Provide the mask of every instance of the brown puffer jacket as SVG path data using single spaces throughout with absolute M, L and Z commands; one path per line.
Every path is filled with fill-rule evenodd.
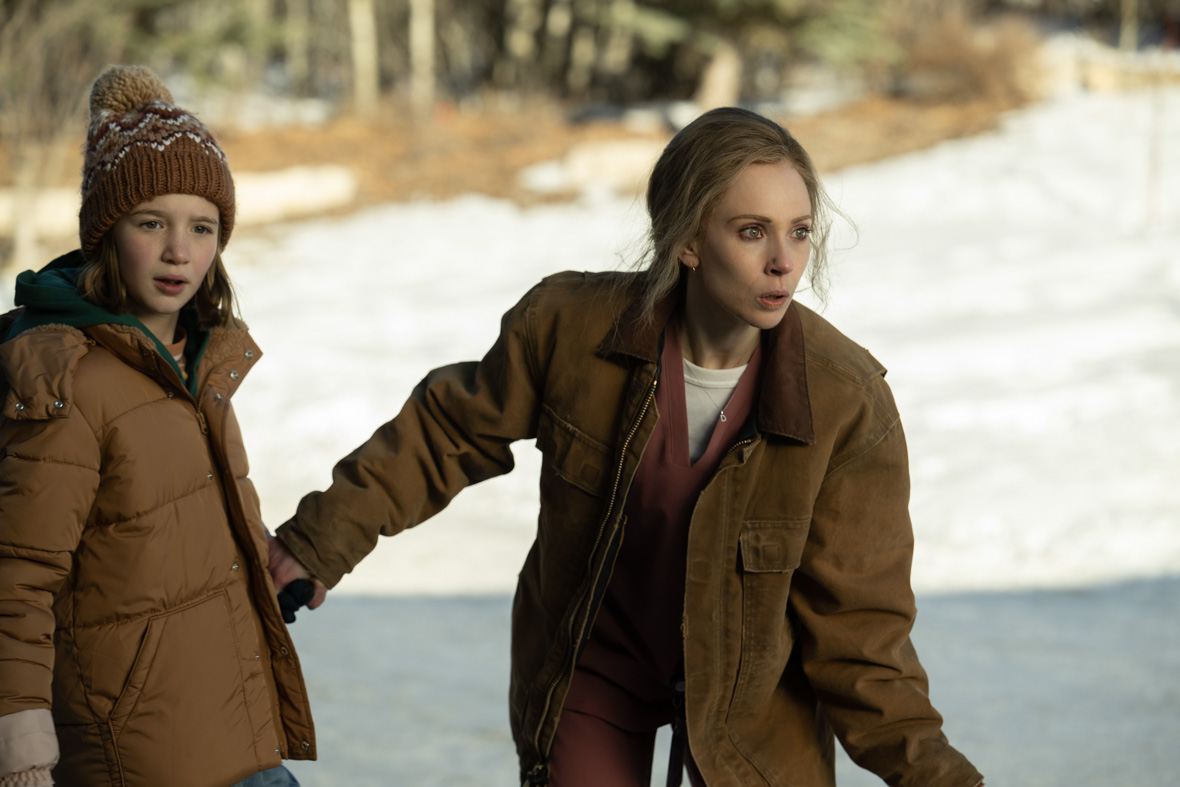
M 778 327 L 765 335 L 756 412 L 698 497 L 689 529 L 683 626 L 688 740 L 696 763 L 710 787 L 834 786 L 834 734 L 857 763 L 899 787 L 976 787 L 982 776 L 945 738 L 909 635 L 916 611 L 909 581 L 913 541 L 907 507 L 909 486 L 905 440 L 883 369 L 871 355 L 800 304 L 793 304 Z M 608 274 L 565 273 L 550 277 L 504 316 L 499 338 L 482 361 L 437 368 L 417 387 L 401 412 L 335 468 L 330 489 L 307 496 L 277 535 L 310 570 L 332 586 L 373 548 L 379 535 L 391 535 L 433 516 L 466 486 L 513 468 L 511 442 L 534 437 L 542 456 L 538 535 L 520 574 L 513 611 L 510 717 L 522 772 L 528 783 L 541 785 L 578 652 L 587 639 L 627 527 L 623 513 L 631 482 L 660 414 L 652 402 L 659 377 L 660 334 L 674 304 L 670 298 L 646 324 Z
M 0 344 L 0 723 L 0 731 L 29 730 L 20 719 L 42 719 L 50 708 L 61 755 L 53 774 L 58 784 L 91 787 L 211 787 L 229 785 L 288 758 L 314 759 L 314 735 L 307 695 L 291 638 L 283 623 L 268 573 L 265 531 L 230 398 L 261 353 L 243 327 L 213 329 L 198 368 L 195 400 L 151 339 L 137 328 L 113 324 L 78 328 L 44 324 Z M 46 741 L 27 736 L 24 743 L 0 742 L 0 752 L 44 747 Z M 6 335 L 13 313 L 0 321 L 0 336 Z

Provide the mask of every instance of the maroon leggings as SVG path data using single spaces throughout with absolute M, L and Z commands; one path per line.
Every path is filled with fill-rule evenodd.
M 595 716 L 567 708 L 562 711 L 550 763 L 550 787 L 650 787 L 656 730 L 634 732 L 622 729 Z M 695 765 L 690 754 L 686 749 L 684 761 L 692 787 L 706 787 Z

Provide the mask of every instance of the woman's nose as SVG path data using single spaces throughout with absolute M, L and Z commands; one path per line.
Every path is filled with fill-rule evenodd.
M 785 275 L 791 273 L 795 267 L 795 263 L 789 242 L 781 241 L 773 245 L 770 251 L 770 256 L 767 262 L 766 272 L 773 275 Z

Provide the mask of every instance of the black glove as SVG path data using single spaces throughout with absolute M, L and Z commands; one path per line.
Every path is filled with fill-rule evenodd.
M 315 589 L 311 580 L 300 578 L 292 581 L 276 594 L 284 622 L 288 624 L 294 623 L 296 619 L 296 611 L 310 602 L 314 596 Z

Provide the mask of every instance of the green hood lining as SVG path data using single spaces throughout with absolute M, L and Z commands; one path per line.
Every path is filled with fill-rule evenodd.
M 136 328 L 153 341 L 157 351 L 175 370 L 179 379 L 186 379 L 179 366 L 165 346 L 143 323 L 129 313 L 116 314 L 83 298 L 77 291 L 77 280 L 85 260 L 80 250 L 75 250 L 56 259 L 37 272 L 26 270 L 16 277 L 14 304 L 25 308 L 2 339 L 6 341 L 29 329 L 51 324 L 83 328 L 96 325 L 111 324 Z M 193 396 L 197 396 L 195 371 L 209 342 L 209 331 L 199 328 L 194 307 L 187 306 L 180 311 L 180 323 L 189 338 L 185 346 L 185 358 L 188 369 L 187 388 Z

